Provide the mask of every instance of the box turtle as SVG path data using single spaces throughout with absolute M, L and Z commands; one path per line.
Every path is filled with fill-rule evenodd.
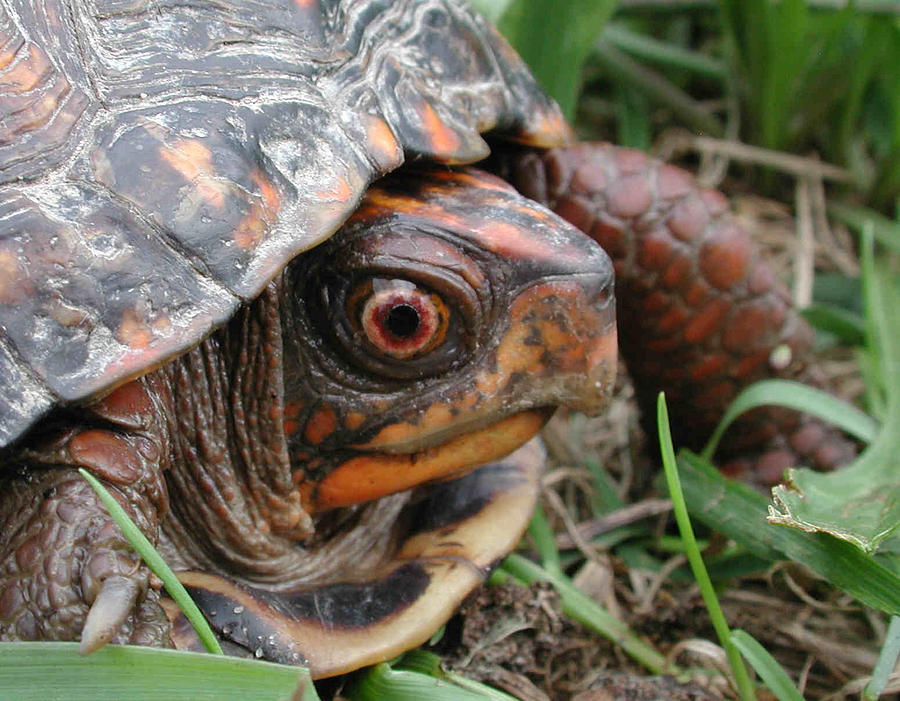
M 21 0 L 0 7 L 0 639 L 80 640 L 85 653 L 111 641 L 189 648 L 197 642 L 76 470 L 84 467 L 102 480 L 175 569 L 231 652 L 308 665 L 320 678 L 386 659 L 427 639 L 520 537 L 535 500 L 543 450 L 533 437 L 557 405 L 599 413 L 612 387 L 617 352 L 612 281 L 615 268 L 621 349 L 644 398 L 666 388 L 682 443 L 697 443 L 738 388 L 769 373 L 805 378 L 809 331 L 719 194 L 698 188 L 685 172 L 604 144 L 574 144 L 566 123 L 511 49 L 482 19 L 457 0 L 267 0 L 263 1 Z M 762 412 L 733 435 L 733 467 L 769 480 L 797 458 L 830 467 L 846 457 L 848 446 L 818 423 Z

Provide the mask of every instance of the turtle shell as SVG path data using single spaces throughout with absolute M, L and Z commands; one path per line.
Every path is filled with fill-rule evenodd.
M 292 258 L 329 237 L 352 212 L 370 183 L 412 157 L 457 164 L 482 159 L 490 150 L 480 134 L 490 132 L 532 145 L 551 146 L 569 140 L 568 126 L 511 49 L 484 20 L 458 1 L 292 0 L 157 3 L 146 0 L 98 0 L 90 3 L 22 2 L 0 7 L 0 449 L 13 443 L 53 407 L 95 397 L 193 347 L 260 291 Z

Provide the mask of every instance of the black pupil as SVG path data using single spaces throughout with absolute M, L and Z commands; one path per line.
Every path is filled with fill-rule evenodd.
M 414 307 L 408 304 L 400 304 L 393 307 L 388 313 L 385 322 L 387 328 L 395 337 L 406 338 L 412 336 L 417 331 L 419 324 L 419 313 Z

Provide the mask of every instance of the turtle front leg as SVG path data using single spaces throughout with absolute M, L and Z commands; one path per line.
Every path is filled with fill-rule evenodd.
M 644 416 L 652 418 L 657 391 L 666 391 L 676 442 L 696 449 L 703 444 L 732 399 L 750 383 L 766 377 L 780 377 L 818 386 L 822 383 L 811 358 L 812 330 L 794 308 L 788 290 L 780 283 L 738 220 L 730 213 L 727 200 L 720 192 L 700 188 L 688 172 L 652 159 L 640 152 L 590 142 L 572 147 L 512 154 L 501 161 L 502 174 L 524 194 L 543 203 L 599 242 L 614 261 L 620 349 L 633 378 Z M 816 420 L 785 409 L 767 408 L 748 413 L 724 438 L 728 470 L 764 484 L 778 483 L 785 467 L 804 463 L 826 471 L 851 460 L 856 448 L 837 431 Z
M 28 468 L 4 480 L 0 500 L 0 640 L 81 640 L 81 653 L 88 653 L 111 641 L 153 645 L 169 645 L 169 628 L 150 574 L 76 468 L 83 467 L 100 479 L 154 544 L 157 540 L 160 520 L 168 505 L 162 472 L 166 439 L 152 398 L 152 378 L 128 383 L 92 406 L 77 426 L 70 425 L 57 429 L 50 438 L 35 440 L 10 461 Z

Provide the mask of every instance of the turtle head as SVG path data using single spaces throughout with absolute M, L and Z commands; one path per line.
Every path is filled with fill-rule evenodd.
M 503 181 L 475 169 L 404 171 L 383 181 L 369 191 L 353 217 L 329 242 L 299 259 L 286 273 L 285 356 L 285 423 L 292 459 L 307 507 L 314 512 L 366 501 L 427 482 L 457 475 L 509 453 L 534 435 L 560 404 L 595 414 L 605 406 L 615 377 L 616 339 L 612 265 L 600 246 L 542 207 L 520 196 Z

